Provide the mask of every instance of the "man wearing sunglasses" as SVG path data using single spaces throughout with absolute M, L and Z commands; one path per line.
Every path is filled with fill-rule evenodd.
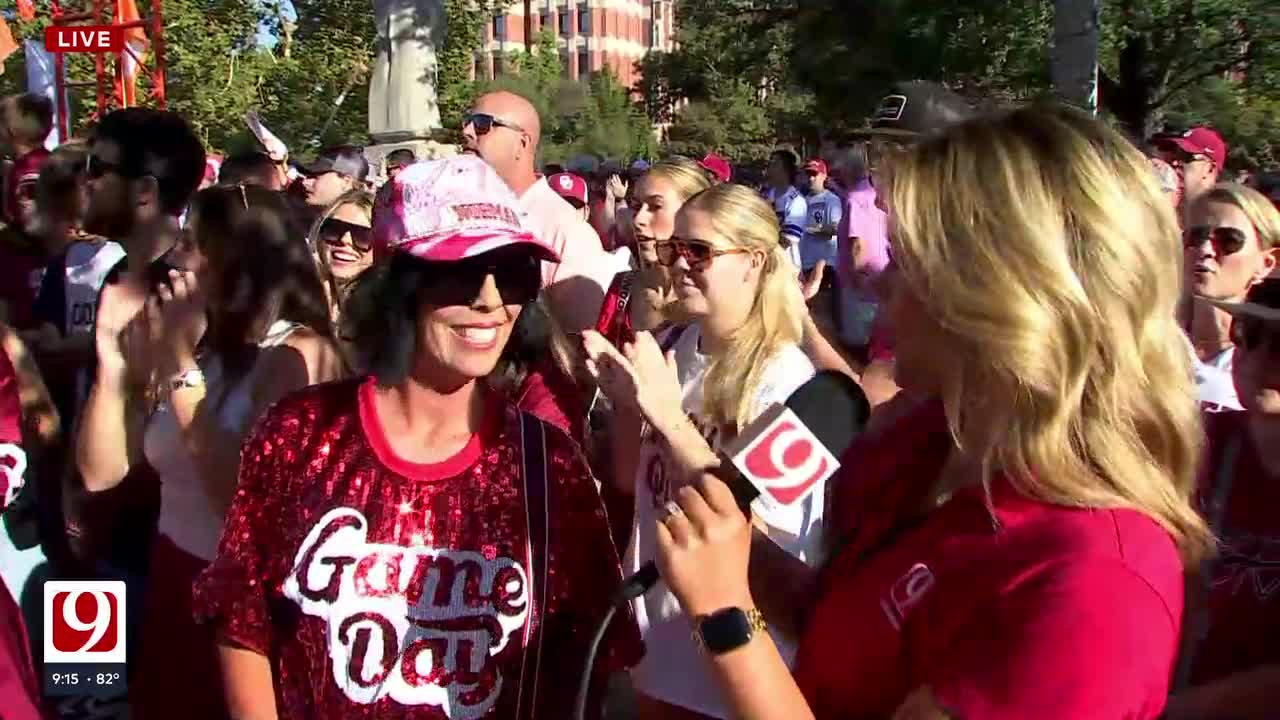
M 607 289 L 619 265 L 606 253 L 595 230 L 536 172 L 540 127 L 537 111 L 528 100 L 510 92 L 493 92 L 480 97 L 463 119 L 464 151 L 478 156 L 487 162 L 518 197 L 525 221 L 558 253 L 561 261 L 543 263 L 543 277 L 545 298 L 554 317 L 567 332 L 577 332 L 594 327 Z
M 1216 184 L 1225 165 L 1228 148 L 1220 134 L 1211 128 L 1199 125 L 1177 136 L 1167 136 L 1157 139 L 1156 144 L 1162 155 L 1182 176 L 1184 208 L 1188 206 Z
M 352 145 L 342 145 L 322 150 L 313 163 L 300 168 L 304 178 L 302 182 L 306 193 L 306 204 L 312 208 L 321 209 L 329 206 L 345 193 L 364 184 L 369 172 L 369 165 L 362 149 Z
M 86 374 L 91 386 L 78 415 L 78 431 L 74 443 L 75 462 L 84 485 L 91 493 L 121 487 L 118 514 L 104 521 L 112 531 L 109 552 L 120 577 L 144 572 L 155 525 L 155 506 L 146 490 L 151 481 L 142 467 L 122 470 L 114 465 L 120 447 L 140 441 L 140 428 L 120 426 L 121 404 L 145 403 L 152 384 L 152 359 L 147 357 L 142 322 L 136 322 L 147 300 L 175 268 L 168 259 L 182 232 L 179 219 L 204 176 L 206 150 L 185 120 L 177 113 L 137 107 L 113 111 L 99 120 L 90 142 L 86 165 L 88 201 L 84 222 L 86 232 L 120 242 L 126 254 L 105 276 L 92 323 L 93 348 Z

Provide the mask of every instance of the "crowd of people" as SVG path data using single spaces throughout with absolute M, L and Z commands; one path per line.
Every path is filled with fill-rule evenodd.
M 7 530 L 42 546 L 52 579 L 125 580 L 130 598 L 127 711 L 133 718 L 570 718 L 583 682 L 589 718 L 619 711 L 644 720 L 851 718 L 1273 718 L 1280 704 L 1280 514 L 1270 502 L 1280 488 L 1280 202 L 1275 191 L 1227 181 L 1228 146 L 1212 127 L 1133 140 L 1077 109 L 1041 104 L 982 111 L 933 82 L 900 83 L 859 132 L 806 159 L 780 147 L 755 186 L 724 156 L 541 165 L 539 115 L 529 100 L 505 91 L 481 95 L 463 120 L 461 154 L 427 161 L 396 149 L 374 178 L 363 146 L 333 146 L 302 165 L 273 145 L 212 164 L 187 120 L 171 112 L 133 107 L 103 115 L 85 137 L 45 150 L 53 114 L 47 99 L 25 94 L 0 100 L 0 141 L 14 156 L 4 180 L 0 260 L 0 468 Z M 832 475 L 799 503 L 739 505 L 725 453 L 750 428 L 824 372 L 855 380 L 873 411 Z M 39 634 L 30 642 L 14 586 L 0 593 L 0 718 L 70 717 L 42 688 Z M 662 582 L 618 609 L 596 656 L 592 640 L 626 577 L 656 562 Z

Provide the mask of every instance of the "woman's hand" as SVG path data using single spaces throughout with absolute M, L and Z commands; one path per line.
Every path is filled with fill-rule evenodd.
M 702 473 L 700 479 L 676 492 L 676 502 L 668 505 L 669 515 L 658 521 L 656 563 L 662 577 L 690 617 L 709 614 L 728 607 L 754 608 L 748 584 L 748 565 L 751 543 L 751 526 L 727 485 L 710 473 Z
M 826 268 L 826 260 L 819 260 L 812 270 L 806 276 L 802 276 L 801 285 L 802 292 L 806 301 L 812 300 L 820 291 Z
M 147 300 L 146 315 L 151 324 L 161 330 L 155 339 L 155 348 L 160 369 L 167 373 L 175 373 L 195 367 L 196 348 L 206 329 L 206 293 L 194 272 L 171 270 L 169 274 L 170 284 L 158 286 L 153 296 Z
M 596 331 L 585 331 L 583 337 L 587 370 L 600 385 L 601 389 L 615 405 L 627 406 L 639 411 L 652 424 L 661 429 L 685 415 L 682 405 L 683 394 L 678 377 L 674 355 L 670 350 L 665 355 L 649 332 L 637 332 L 635 341 L 625 344 L 621 352 Z

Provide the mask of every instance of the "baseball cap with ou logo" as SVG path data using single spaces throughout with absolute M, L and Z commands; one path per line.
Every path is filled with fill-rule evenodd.
M 375 205 L 373 222 L 375 251 L 380 257 L 399 251 L 430 262 L 456 262 L 512 245 L 525 244 L 541 259 L 558 262 L 558 253 L 522 223 L 519 200 L 492 168 L 480 158 L 470 155 L 417 163 L 404 169 L 380 189 Z
M 1203 155 L 1212 160 L 1217 168 L 1224 168 L 1227 156 L 1227 147 L 1224 140 L 1218 132 L 1209 127 L 1201 126 L 1192 128 L 1178 137 L 1169 138 L 1168 142 L 1185 152 L 1194 155 Z
M 576 208 L 584 207 L 588 202 L 588 188 L 585 180 L 576 174 L 570 173 L 559 173 L 548 177 L 547 182 L 558 194 Z

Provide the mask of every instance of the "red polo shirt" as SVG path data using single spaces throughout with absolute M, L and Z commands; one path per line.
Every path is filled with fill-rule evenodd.
M 1051 717 L 1059 719 L 1155 718 L 1163 708 L 1176 652 L 1182 606 L 1182 564 L 1172 539 L 1156 522 L 1133 510 L 1076 510 L 1027 499 L 1004 477 L 993 481 L 989 498 L 981 487 L 959 491 L 949 502 L 925 516 L 909 520 L 923 493 L 936 481 L 950 444 L 939 405 L 930 403 L 878 436 L 852 446 L 844 466 L 857 469 L 857 481 L 838 483 L 833 503 L 833 530 L 846 540 L 827 570 L 827 587 L 803 635 L 795 675 L 818 718 L 888 717 L 914 689 L 927 685 L 947 712 L 966 719 Z

